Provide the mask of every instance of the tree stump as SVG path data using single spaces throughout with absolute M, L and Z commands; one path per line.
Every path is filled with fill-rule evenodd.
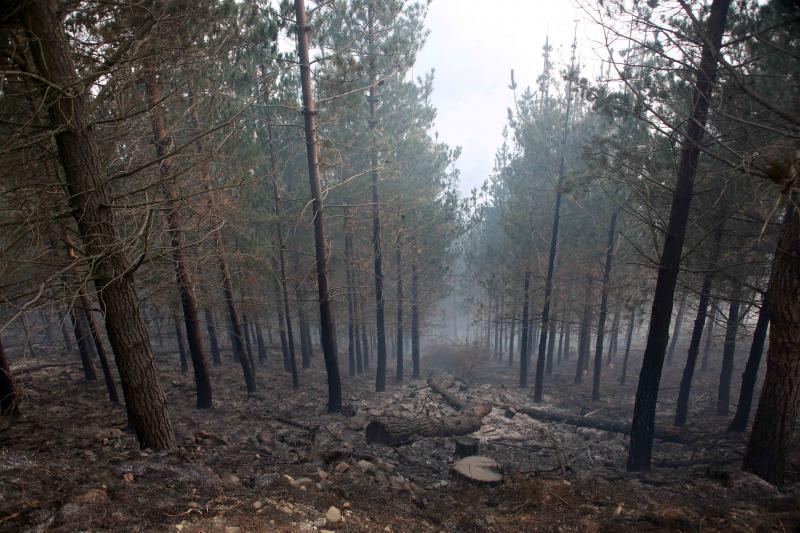
M 455 443 L 455 457 L 459 458 L 463 458 L 468 456 L 477 455 L 479 450 L 479 441 L 478 439 L 466 436 L 459 436 L 454 439 Z

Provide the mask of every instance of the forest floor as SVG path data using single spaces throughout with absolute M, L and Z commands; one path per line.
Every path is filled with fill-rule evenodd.
M 174 360 L 160 362 L 160 370 L 180 448 L 167 454 L 140 450 L 127 426 L 123 408 L 108 405 L 102 382 L 86 384 L 77 365 L 40 369 L 21 376 L 25 394 L 21 417 L 0 434 L 0 531 L 217 531 L 227 533 L 258 531 L 424 532 L 543 531 L 796 531 L 800 525 L 800 456 L 792 457 L 787 485 L 778 489 L 739 469 L 746 437 L 724 433 L 727 420 L 713 416 L 717 372 L 698 374 L 690 420 L 682 443 L 656 442 L 653 470 L 644 474 L 625 472 L 627 436 L 559 423 L 543 423 L 502 406 L 493 408 L 474 437 L 480 438 L 480 453 L 498 460 L 505 479 L 495 486 L 479 486 L 452 473 L 453 438 L 424 438 L 397 448 L 366 444 L 364 428 L 371 418 L 382 416 L 451 416 L 455 411 L 421 379 L 394 385 L 390 370 L 388 392 L 374 394 L 372 372 L 344 382 L 345 401 L 353 407 L 352 416 L 326 414 L 325 375 L 318 355 L 313 368 L 301 371 L 302 389 L 294 391 L 275 356 L 259 372 L 259 393 L 246 397 L 239 366 L 231 362 L 212 369 L 216 408 L 208 411 L 195 410 L 191 373 L 182 374 Z M 530 406 L 530 391 L 517 388 L 517 369 L 462 348 L 443 346 L 430 350 L 423 363 L 450 392 L 472 404 Z M 548 379 L 545 407 L 581 416 L 629 420 L 639 363 L 632 363 L 632 378 L 625 387 L 618 385 L 619 367 L 605 367 L 604 400 L 592 403 L 590 375 L 582 386 L 573 385 L 574 359 Z M 666 367 L 657 415 L 662 428 L 671 424 L 680 367 Z

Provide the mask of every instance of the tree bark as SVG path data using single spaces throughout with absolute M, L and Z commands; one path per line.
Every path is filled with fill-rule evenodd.
M 767 357 L 767 368 L 761 394 L 743 464 L 745 470 L 755 474 L 772 483 L 783 482 L 787 456 L 791 444 L 800 405 L 800 213 L 795 209 L 790 219 L 786 224 L 775 255 L 774 265 L 767 296 L 770 322 L 770 341 Z
M 5 417 L 15 416 L 18 412 L 19 391 L 4 352 L 2 342 L 0 342 L 0 416 Z
M 728 428 L 729 432 L 745 432 L 747 425 L 752 405 L 752 401 L 757 379 L 758 371 L 762 358 L 763 350 L 769 327 L 769 311 L 768 302 L 765 295 L 761 303 L 761 307 L 754 331 L 748 359 L 742 377 L 742 383 L 736 412 Z
M 682 143 L 672 204 L 661 255 L 650 319 L 647 341 L 638 385 L 631 430 L 631 441 L 626 468 L 631 471 L 650 469 L 657 397 L 667 345 L 674 296 L 693 191 L 694 180 L 706 125 L 712 89 L 717 71 L 717 57 L 719 52 L 730 0 L 713 0 L 710 11 L 692 98 L 692 109 Z
M 729 413 L 730 397 L 730 388 L 734 364 L 736 341 L 736 337 L 739 324 L 740 294 L 740 286 L 738 282 L 734 282 L 735 284 L 733 289 L 729 307 L 723 354 L 718 391 L 716 414 L 720 416 L 727 416 Z
M 374 18 L 372 0 L 368 5 L 368 64 L 370 85 L 369 90 L 369 110 L 370 152 L 373 236 L 374 277 L 376 309 L 377 358 L 376 379 L 376 392 L 385 391 L 386 360 L 387 356 L 386 350 L 383 283 L 379 193 L 378 184 L 378 157 L 375 139 L 377 122 L 376 114 L 377 108 L 377 85 L 375 67 L 375 53 L 373 29 Z
M 528 364 L 529 325 L 529 290 L 531 273 L 527 269 L 524 274 L 523 291 L 523 302 L 522 325 L 520 348 L 520 369 L 519 384 L 520 388 L 527 388 Z
M 415 438 L 457 436 L 466 435 L 480 429 L 482 422 L 482 418 L 471 413 L 467 413 L 440 419 L 424 418 L 420 417 L 414 418 L 393 418 L 387 417 L 371 421 L 366 428 L 366 444 L 381 444 L 391 446 L 399 446 L 409 443 Z
M 626 338 L 626 346 L 620 380 L 620 385 L 625 385 L 626 383 L 630 352 L 634 327 L 636 311 L 636 305 L 632 306 Z
M 395 379 L 396 383 L 402 383 L 404 376 L 404 356 L 403 333 L 403 287 L 402 254 L 402 227 L 397 236 L 396 251 L 397 285 L 396 284 L 397 310 L 396 353 L 396 374 Z
M 328 285 L 327 262 L 327 246 L 325 240 L 322 193 L 321 189 L 316 132 L 315 106 L 312 92 L 308 34 L 311 29 L 307 21 L 304 0 L 294 0 L 297 31 L 298 53 L 301 69 L 301 79 L 304 114 L 304 123 L 308 169 L 312 200 L 312 208 L 314 224 L 317 281 L 318 285 L 322 349 L 327 373 L 328 391 L 328 412 L 341 412 L 342 403 L 336 340 Z
M 174 317 L 174 326 L 175 334 L 179 350 L 179 357 L 181 369 L 181 372 L 184 373 L 188 371 L 188 362 L 187 360 L 185 343 L 183 337 L 183 335 L 181 331 L 179 318 L 176 314 Z
M 148 332 L 139 312 L 139 302 L 134 286 L 131 268 L 125 253 L 124 240 L 118 232 L 112 205 L 110 184 L 104 179 L 105 173 L 89 114 L 88 90 L 62 93 L 47 106 L 55 136 L 59 157 L 63 165 L 68 197 L 85 249 L 94 259 L 92 272 L 108 334 L 117 363 L 130 422 L 142 448 L 173 449 L 176 444 L 171 422 L 167 413 L 165 396 L 159 382 Z M 30 38 L 31 51 L 40 76 L 57 87 L 82 87 L 74 66 L 65 32 L 53 1 L 37 0 L 26 3 L 21 13 Z
M 91 313 L 91 307 L 84 286 L 79 287 L 81 303 L 90 331 L 95 347 L 97 355 L 100 361 L 109 398 L 112 404 L 119 404 L 119 399 L 103 341 L 98 327 Z
M 346 209 L 344 217 L 345 249 L 345 263 L 346 277 L 348 325 L 348 351 L 349 373 L 350 377 L 354 377 L 356 374 L 361 372 L 360 353 L 357 359 L 357 345 L 355 320 L 354 297 L 355 284 L 352 264 L 353 246 L 349 221 L 350 212 Z
M 576 371 L 574 379 L 574 384 L 581 384 L 584 372 L 588 363 L 589 357 L 591 334 L 591 298 L 592 294 L 591 287 L 591 279 L 587 276 L 585 284 L 583 310 L 579 334 L 579 338 L 578 355 L 576 365 Z
M 78 345 L 85 381 L 97 381 L 97 374 L 88 340 L 89 334 L 85 331 L 84 324 L 76 308 L 72 307 L 69 312 L 73 327 L 74 334 Z
M 681 298 L 675 323 L 670 341 L 666 359 L 666 364 L 671 366 L 675 349 L 680 337 L 684 315 L 687 298 L 685 293 Z
M 715 228 L 710 259 L 707 271 L 704 275 L 699 298 L 697 314 L 695 320 L 686 361 L 680 385 L 675 418 L 675 425 L 680 427 L 685 424 L 688 413 L 690 391 L 707 313 L 709 300 L 714 274 L 718 259 L 723 235 L 723 222 Z
M 709 305 L 711 310 L 708 319 L 709 324 L 706 332 L 706 336 L 703 350 L 703 354 L 701 366 L 701 372 L 704 372 L 708 370 L 709 357 L 713 338 L 713 329 L 715 324 L 716 318 L 717 306 L 716 302 L 709 301 Z
M 145 77 L 145 86 L 148 103 L 152 108 L 151 124 L 156 154 L 161 161 L 159 171 L 165 198 L 168 206 L 167 219 L 173 257 L 175 264 L 175 272 L 185 324 L 188 349 L 192 362 L 196 391 L 196 408 L 207 409 L 213 406 L 211 385 L 206 356 L 203 349 L 199 317 L 192 279 L 186 261 L 178 200 L 178 191 L 174 181 L 174 177 L 170 176 L 171 159 L 169 155 L 173 141 L 172 137 L 167 135 L 165 121 L 165 112 L 161 106 L 162 99 L 159 86 L 156 78 L 154 66 L 149 65 Z M 184 362 L 182 357 L 182 370 Z
M 592 400 L 597 402 L 600 398 L 600 387 L 602 367 L 602 357 L 605 329 L 606 318 L 608 305 L 609 282 L 613 261 L 613 252 L 617 219 L 619 210 L 615 209 L 612 214 L 609 230 L 605 264 L 602 283 L 600 313 L 598 324 L 598 329 L 596 341 L 594 367 L 592 395 Z
M 412 247 L 412 273 L 411 296 L 412 300 L 411 305 L 412 363 L 412 377 L 416 379 L 420 378 L 420 347 L 418 297 L 418 271 L 416 243 L 412 241 L 414 244 Z
M 216 332 L 216 326 L 212 310 L 209 307 L 204 310 L 205 315 L 207 332 L 212 356 L 212 361 L 215 366 L 221 366 L 221 357 L 218 340 Z

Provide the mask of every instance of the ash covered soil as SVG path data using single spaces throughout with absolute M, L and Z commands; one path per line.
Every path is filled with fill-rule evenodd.
M 800 456 L 793 456 L 786 486 L 777 488 L 739 470 L 747 436 L 725 433 L 727 419 L 713 416 L 717 372 L 699 374 L 693 393 L 690 421 L 678 444 L 656 441 L 653 470 L 644 474 L 625 472 L 627 437 L 622 434 L 536 420 L 519 411 L 530 404 L 531 391 L 518 389 L 517 368 L 461 347 L 444 345 L 430 350 L 423 367 L 441 387 L 469 404 L 493 406 L 474 436 L 480 440 L 480 454 L 496 459 L 504 478 L 498 485 L 479 485 L 452 472 L 455 445 L 452 437 L 422 438 L 397 448 L 366 444 L 364 429 L 370 420 L 383 417 L 452 417 L 458 412 L 422 378 L 394 385 L 390 368 L 387 393 L 373 393 L 373 372 L 343 382 L 348 416 L 326 414 L 325 374 L 319 355 L 301 374 L 301 389 L 291 390 L 289 377 L 275 355 L 258 370 L 259 393 L 247 397 L 239 365 L 229 360 L 212 370 L 215 408 L 206 412 L 195 409 L 191 372 L 182 374 L 175 358 L 163 359 L 158 364 L 179 443 L 178 450 L 162 453 L 140 450 L 127 426 L 123 408 L 109 405 L 102 382 L 85 383 L 78 364 L 30 370 L 20 377 L 25 397 L 20 418 L 0 433 L 0 531 L 209 531 L 231 533 L 250 531 L 420 532 L 425 531 L 796 531 L 800 525 Z M 591 402 L 591 377 L 574 386 L 574 358 L 548 378 L 545 408 L 588 418 L 629 420 L 635 393 L 635 372 L 627 385 L 619 386 L 619 368 L 613 364 L 604 368 L 603 401 Z M 681 368 L 666 367 L 657 415 L 662 429 L 670 426 Z M 42 365 L 42 359 L 18 362 L 17 368 Z

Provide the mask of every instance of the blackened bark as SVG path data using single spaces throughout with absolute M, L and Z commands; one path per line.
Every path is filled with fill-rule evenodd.
M 707 270 L 704 275 L 699 298 L 697 314 L 695 320 L 686 361 L 680 385 L 675 418 L 675 425 L 680 427 L 685 424 L 688 414 L 690 392 L 701 340 L 708 309 L 710 293 L 723 235 L 723 224 L 719 223 L 715 229 L 713 238 L 711 255 Z
M 592 294 L 591 285 L 591 280 L 588 276 L 585 283 L 583 309 L 581 322 L 579 332 L 579 338 L 578 353 L 576 365 L 576 371 L 574 379 L 574 384 L 581 384 L 584 372 L 588 363 L 589 358 L 591 335 L 591 318 L 592 314 L 591 307 L 591 298 Z
M 511 321 L 510 328 L 509 348 L 508 353 L 508 359 L 507 363 L 510 368 L 513 364 L 513 360 L 514 348 L 516 332 L 515 333 L 517 319 L 516 318 L 516 301 L 514 301 L 512 305 L 511 315 L 510 320 Z
M 611 337 L 610 339 L 607 360 L 607 366 L 610 366 L 615 356 L 618 349 L 618 345 L 620 314 L 621 314 L 619 301 L 615 307 L 614 316 L 612 321 L 612 325 L 610 333 Z
M 145 86 L 148 103 L 152 106 L 151 123 L 156 154 L 161 161 L 159 169 L 163 189 L 168 208 L 167 213 L 168 232 L 170 237 L 176 277 L 184 319 L 188 349 L 192 362 L 196 391 L 196 407 L 204 409 L 213 407 L 211 384 L 207 361 L 203 348 L 199 317 L 192 279 L 186 261 L 178 200 L 178 190 L 170 173 L 171 159 L 169 155 L 173 139 L 166 134 L 165 113 L 161 105 L 162 99 L 153 66 L 148 66 L 148 71 L 145 75 Z M 182 370 L 185 362 L 182 357 Z
M 602 367 L 602 357 L 608 301 L 610 275 L 613 263 L 613 252 L 618 214 L 618 210 L 616 208 L 612 214 L 609 230 L 604 271 L 602 285 L 600 312 L 598 323 L 598 330 L 596 340 L 592 396 L 593 401 L 598 401 L 600 398 L 600 387 Z
M 322 195 L 316 133 L 315 107 L 311 84 L 311 76 L 308 35 L 310 28 L 307 21 L 304 0 L 294 0 L 297 31 L 298 53 L 301 69 L 301 79 L 304 114 L 304 124 L 308 169 L 312 200 L 312 209 L 314 224 L 317 280 L 319 299 L 321 338 L 323 354 L 327 374 L 328 388 L 328 412 L 341 412 L 342 403 L 336 340 L 328 285 L 327 262 L 327 246 L 325 238 Z
M 556 339 L 556 327 L 557 319 L 555 311 L 554 309 L 549 321 L 548 342 L 546 357 L 546 375 L 552 376 L 554 351 Z
M 67 355 L 72 353 L 74 348 L 70 339 L 68 330 L 65 323 L 66 319 L 65 315 L 61 312 L 59 312 L 59 324 L 64 344 L 65 352 Z
M 628 364 L 635 321 L 636 310 L 636 306 L 632 305 L 628 328 L 626 336 L 626 344 L 620 380 L 621 386 L 626 384 Z
M 221 366 L 221 355 L 216 330 L 216 325 L 212 310 L 207 307 L 204 311 L 206 322 L 207 331 L 212 357 L 213 364 L 216 366 Z
M 727 416 L 729 413 L 730 397 L 730 387 L 734 366 L 734 362 L 736 342 L 736 337 L 739 324 L 739 315 L 740 303 L 739 299 L 740 291 L 740 285 L 737 281 L 732 292 L 727 320 L 723 354 L 718 391 L 716 413 L 720 416 Z
M 0 342 L 0 416 L 5 417 L 9 417 L 18 414 L 19 391 L 4 352 L 2 342 Z
M 757 379 L 758 371 L 761 361 L 769 324 L 769 306 L 765 296 L 762 300 L 758 318 L 753 334 L 752 342 L 746 366 L 742 376 L 742 383 L 736 412 L 728 428 L 729 432 L 745 432 L 747 425 L 752 405 L 752 401 Z
M 349 372 L 350 378 L 361 372 L 361 368 L 360 353 L 357 362 L 357 346 L 358 342 L 356 338 L 357 333 L 355 322 L 354 294 L 355 286 L 352 262 L 352 234 L 350 230 L 349 219 L 349 211 L 345 211 L 344 221 L 345 243 L 345 260 L 347 300 L 348 324 L 348 352 Z
M 186 353 L 186 349 L 185 344 L 181 330 L 179 318 L 175 314 L 174 321 L 174 326 L 175 334 L 179 350 L 179 355 L 181 370 L 184 373 L 188 371 L 188 363 Z
M 671 365 L 675 349 L 680 337 L 687 298 L 686 293 L 681 298 L 675 323 L 669 345 L 669 347 L 666 358 L 667 365 Z
M 373 7 L 371 1 L 368 6 L 368 36 L 369 40 L 368 49 L 368 62 L 370 86 L 369 91 L 369 129 L 371 134 L 370 147 L 371 183 L 372 207 L 374 277 L 376 310 L 377 360 L 375 392 L 385 391 L 386 358 L 387 360 L 385 333 L 384 303 L 383 284 L 379 194 L 378 185 L 378 156 L 375 140 L 377 121 L 376 115 L 377 107 L 377 85 L 375 67 L 375 55 L 373 30 Z
M 273 208 L 276 219 L 276 235 L 278 247 L 278 270 L 280 274 L 280 294 L 282 306 L 282 312 L 283 318 L 280 322 L 286 326 L 286 343 L 288 350 L 289 366 L 292 371 L 293 384 L 299 385 L 299 378 L 297 368 L 294 334 L 289 299 L 286 268 L 285 245 L 283 231 L 283 220 L 282 205 L 278 183 L 278 175 L 277 164 L 274 149 L 274 140 L 271 121 L 268 120 L 267 126 L 269 149 L 269 156 L 273 198 Z
M 96 353 L 100 361 L 109 398 L 112 404 L 119 404 L 119 399 L 103 341 L 98 327 L 91 312 L 91 307 L 84 288 L 82 285 L 79 290 L 79 294 L 84 313 L 94 344 Z
M 519 383 L 521 388 L 527 387 L 528 367 L 528 360 L 529 328 L 529 287 L 531 274 L 529 270 L 526 270 L 524 275 L 523 290 L 523 302 L 522 325 L 520 352 L 520 370 Z
M 638 386 L 631 428 L 631 441 L 626 469 L 633 471 L 649 469 L 651 463 L 656 404 L 667 344 L 675 290 L 693 191 L 694 179 L 705 129 L 712 89 L 717 71 L 717 57 L 719 52 L 730 0 L 712 0 L 698 71 L 692 97 L 692 109 L 682 143 L 671 210 L 661 255 L 651 313 L 647 341 Z
M 261 326 L 257 321 L 254 325 L 255 332 L 257 344 L 257 348 L 259 357 L 259 362 L 266 365 L 267 359 L 267 351 L 262 332 Z
M 418 297 L 418 278 L 417 249 L 416 251 L 415 241 L 412 247 L 412 273 L 411 296 L 412 300 L 411 305 L 412 363 L 412 377 L 416 379 L 420 377 L 420 347 Z
M 243 322 L 242 326 L 245 348 L 246 353 L 247 353 L 250 360 L 255 364 L 255 359 L 253 356 L 252 344 L 251 339 L 250 323 L 246 314 L 243 314 Z
M 276 306 L 278 313 L 278 327 L 280 339 L 285 370 L 290 371 L 292 380 L 292 387 L 296 389 L 300 387 L 299 374 L 296 361 L 289 347 L 289 340 L 284 325 L 288 323 L 284 316 L 284 307 L 281 302 L 276 302 Z M 277 280 L 273 277 L 276 293 L 279 289 Z
M 72 307 L 69 312 L 73 327 L 74 333 L 79 350 L 85 380 L 90 381 L 97 381 L 97 373 L 95 368 L 89 343 L 89 335 L 86 331 L 83 322 L 80 317 L 76 308 Z
M 713 339 L 713 331 L 716 320 L 717 305 L 715 301 L 709 303 L 711 310 L 708 320 L 709 324 L 706 333 L 706 337 L 703 350 L 703 354 L 701 366 L 701 372 L 704 372 L 708 370 L 709 357 Z
M 787 455 L 791 445 L 800 405 L 800 214 L 796 209 L 785 226 L 777 248 L 767 296 L 770 322 L 770 341 L 768 351 L 766 373 L 743 465 L 745 470 L 755 474 L 772 483 L 783 482 Z
M 564 341 L 565 329 L 563 321 L 562 320 L 559 330 L 559 335 L 557 355 L 556 361 L 558 366 L 561 366 L 562 362 L 563 350 Z
M 398 232 L 396 246 L 396 257 L 397 279 L 396 291 L 397 305 L 396 358 L 396 371 L 395 382 L 402 383 L 404 376 L 404 356 L 403 333 L 403 287 L 402 254 L 402 232 Z

